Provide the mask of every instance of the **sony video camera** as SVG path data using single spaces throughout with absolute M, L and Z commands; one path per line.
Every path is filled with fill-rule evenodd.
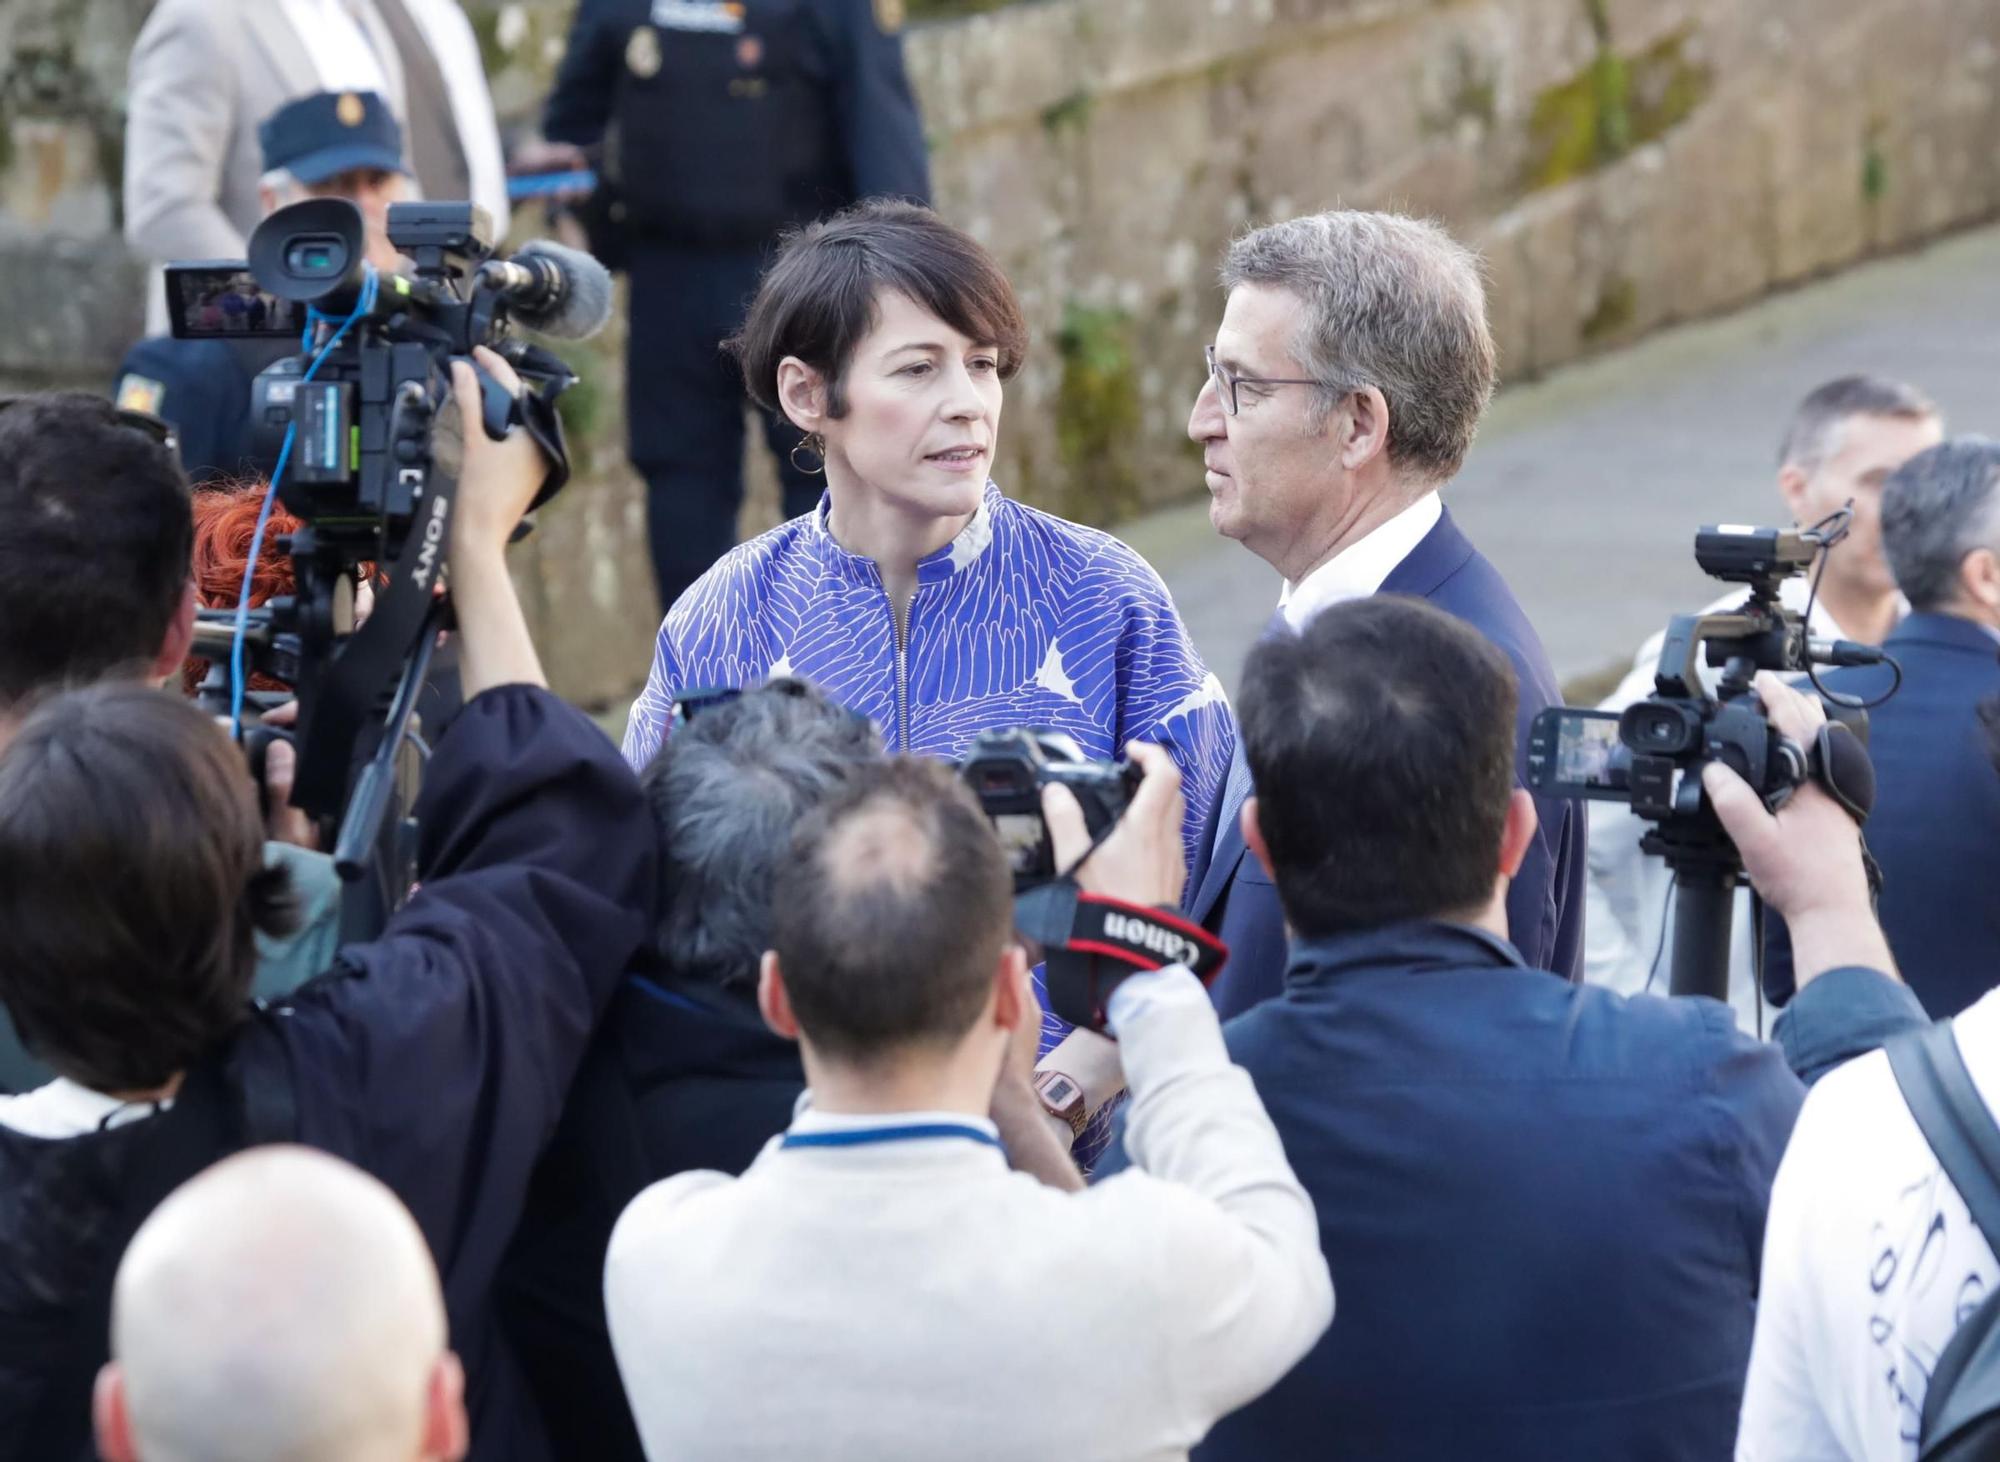
M 1742 864 L 1705 797 L 1700 771 L 1711 760 L 1728 765 L 1775 810 L 1810 776 L 1823 775 L 1815 748 L 1799 746 L 1773 729 L 1751 690 L 1756 672 L 1810 673 L 1812 667 L 1875 664 L 1886 659 L 1879 647 L 1810 638 L 1803 618 L 1780 603 L 1779 588 L 1845 535 L 1848 518 L 1846 509 L 1809 531 L 1709 525 L 1696 534 L 1695 557 L 1705 573 L 1749 588 L 1744 604 L 1719 614 L 1675 616 L 1670 622 L 1656 668 L 1654 693 L 1616 713 L 1556 707 L 1541 711 L 1531 726 L 1527 754 L 1528 784 L 1545 795 L 1625 801 L 1653 824 L 1640 841 L 1644 852 L 1663 857 L 1676 874 L 1673 994 L 1705 993 L 1726 999 L 1730 902 Z M 1829 714 L 1856 737 L 1837 736 L 1865 765 L 1866 714 L 1852 705 L 1828 703 Z M 1698 672 L 1703 659 L 1722 673 L 1713 694 Z
M 1099 763 L 1088 760 L 1070 735 L 1046 727 L 987 731 L 976 738 L 960 763 L 961 775 L 978 798 L 1007 853 L 1017 893 L 1045 884 L 1057 877 L 1053 848 L 1041 805 L 1041 787 L 1053 783 L 1068 787 L 1080 803 L 1092 839 L 1100 838 L 1126 810 L 1142 776 L 1129 762 Z
M 256 228 L 246 260 L 169 265 L 165 281 L 176 338 L 297 339 L 300 353 L 269 366 L 255 380 L 250 412 L 260 448 L 279 461 L 275 495 L 304 526 L 262 551 L 286 553 L 294 564 L 297 592 L 239 616 L 235 609 L 203 610 L 194 649 L 218 667 L 203 695 L 210 708 L 231 715 L 241 698 L 232 660 L 295 687 L 299 704 L 294 806 L 323 821 L 341 820 L 335 862 L 350 881 L 379 861 L 379 835 L 395 789 L 394 762 L 448 609 L 438 594 L 465 430 L 483 430 L 496 440 L 517 424 L 538 440 L 553 464 L 533 504 L 539 508 L 565 484 L 570 467 L 555 398 L 577 378 L 556 355 L 509 333 L 511 321 L 556 337 L 583 338 L 602 326 L 610 311 L 610 278 L 592 258 L 554 244 L 532 243 L 512 260 L 494 260 L 491 220 L 471 203 L 418 202 L 392 205 L 387 222 L 388 241 L 415 264 L 411 273 L 379 273 L 369 264 L 363 215 L 346 199 L 320 197 L 279 209 Z M 480 370 L 482 421 L 460 424 L 453 401 L 450 365 L 484 344 L 509 361 L 525 384 L 517 399 Z M 353 607 L 363 564 L 375 568 L 375 607 L 359 629 Z

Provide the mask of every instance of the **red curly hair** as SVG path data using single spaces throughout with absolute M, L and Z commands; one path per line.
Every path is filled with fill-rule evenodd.
M 209 608 L 235 608 L 242 593 L 244 571 L 258 518 L 268 491 L 268 483 L 256 480 L 196 489 L 193 495 L 194 535 L 192 573 L 198 605 Z M 292 562 L 286 554 L 276 551 L 277 540 L 301 527 L 300 521 L 279 503 L 273 506 L 251 585 L 250 606 L 260 606 L 273 597 L 293 594 L 296 586 Z M 183 667 L 183 687 L 191 696 L 209 670 L 209 661 L 190 657 Z M 248 688 L 263 691 L 281 691 L 289 688 L 268 675 L 252 673 Z

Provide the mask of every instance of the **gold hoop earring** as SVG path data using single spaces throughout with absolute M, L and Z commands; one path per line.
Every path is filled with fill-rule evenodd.
M 805 436 L 789 453 L 791 463 L 796 470 L 805 475 L 818 475 L 824 472 L 825 464 L 823 440 L 816 433 Z M 800 460 L 801 451 L 811 455 L 810 465 Z

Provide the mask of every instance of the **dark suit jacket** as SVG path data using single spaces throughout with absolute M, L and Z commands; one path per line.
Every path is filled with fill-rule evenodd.
M 251 448 L 252 385 L 257 374 L 276 361 L 297 352 L 297 340 L 239 339 L 181 339 L 160 335 L 137 342 L 122 361 L 115 390 L 122 405 L 137 402 L 176 428 L 182 463 L 194 485 L 270 477 L 276 465 L 275 453 L 259 454 Z
M 1283 916 L 1274 884 L 1245 845 L 1236 819 L 1221 819 L 1222 796 L 1213 804 L 1189 887 L 1189 915 L 1229 944 L 1229 960 L 1211 990 L 1225 1019 L 1279 993 L 1287 956 Z M 1388 576 L 1380 591 L 1419 597 L 1473 625 L 1506 653 L 1518 676 L 1517 761 L 1524 756 L 1529 725 L 1539 711 L 1563 700 L 1540 640 L 1500 575 L 1459 530 L 1447 508 L 1434 528 Z M 1586 824 L 1578 803 L 1540 796 L 1536 800 L 1540 824 L 1507 900 L 1511 937 L 1531 965 L 1576 979 L 1581 969 Z
M 1977 707 L 2000 692 L 2000 641 L 1972 622 L 1941 613 L 1910 614 L 1883 645 L 1904 670 L 1901 689 L 1870 715 L 1869 748 L 1876 772 L 1877 796 L 1864 835 L 1884 874 L 1878 914 L 1903 977 L 1933 1019 L 1956 1015 L 2000 981 L 2000 784 Z M 1791 952 L 1782 919 L 1767 913 L 1767 986 L 1777 998 L 1790 995 Z M 1859 667 L 1822 676 L 1828 689 L 1873 699 L 1892 679 L 1887 667 Z
M 1768 1191 L 1805 1092 L 1778 1049 L 1737 1032 L 1728 1007 L 1705 999 L 1626 998 L 1529 969 L 1507 943 L 1465 926 L 1416 921 L 1297 945 L 1282 994 L 1226 1025 L 1229 1055 L 1251 1075 L 1315 1208 L 1340 1307 L 1333 1329 L 1272 1391 L 1220 1423 L 1194 1455 L 1201 1462 L 1366 1458 L 1370 1462 L 1540 1462 L 1620 1458 L 1728 1458 L 1749 1354 Z M 1872 971 L 1831 973 L 1801 996 L 1823 1056 L 1838 1025 L 1847 1054 L 1921 1020 L 1898 987 Z M 1122 1144 L 1105 1168 L 1124 1165 Z

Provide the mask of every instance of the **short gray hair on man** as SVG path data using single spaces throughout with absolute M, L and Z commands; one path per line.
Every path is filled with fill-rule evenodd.
M 1397 469 L 1425 482 L 1442 482 L 1458 472 L 1494 389 L 1497 355 L 1488 325 L 1478 257 L 1435 223 L 1387 213 L 1335 210 L 1271 225 L 1239 237 L 1229 249 L 1221 271 L 1226 290 L 1247 284 L 1288 290 L 1304 303 L 1292 349 L 1311 377 L 1327 384 L 1315 400 L 1315 422 L 1323 422 L 1344 395 L 1371 385 L 1381 391 L 1389 406 L 1388 458 Z
M 1885 554 L 1898 585 L 1916 611 L 1936 611 L 1957 598 L 1960 569 L 1967 555 L 1983 547 L 2000 553 L 2000 496 L 1994 491 L 2000 480 L 2000 443 L 1977 435 L 1951 439 L 1921 452 L 1895 471 L 1885 483 L 1881 506 L 1881 527 Z
M 1919 390 L 1905 383 L 1873 375 L 1855 374 L 1830 380 L 1811 391 L 1797 407 L 1780 445 L 1779 466 L 1795 466 L 1810 475 L 1838 450 L 1839 431 L 1849 420 L 1858 417 L 1881 417 L 1914 421 L 1934 419 L 1941 415 L 1935 404 Z
M 772 929 L 770 902 L 774 870 L 788 850 L 798 820 L 840 788 L 856 768 L 882 756 L 882 740 L 870 722 L 832 703 L 823 693 L 801 681 L 781 677 L 691 718 L 672 733 L 641 781 L 661 837 L 658 951 L 675 972 L 720 987 L 753 988 Z

